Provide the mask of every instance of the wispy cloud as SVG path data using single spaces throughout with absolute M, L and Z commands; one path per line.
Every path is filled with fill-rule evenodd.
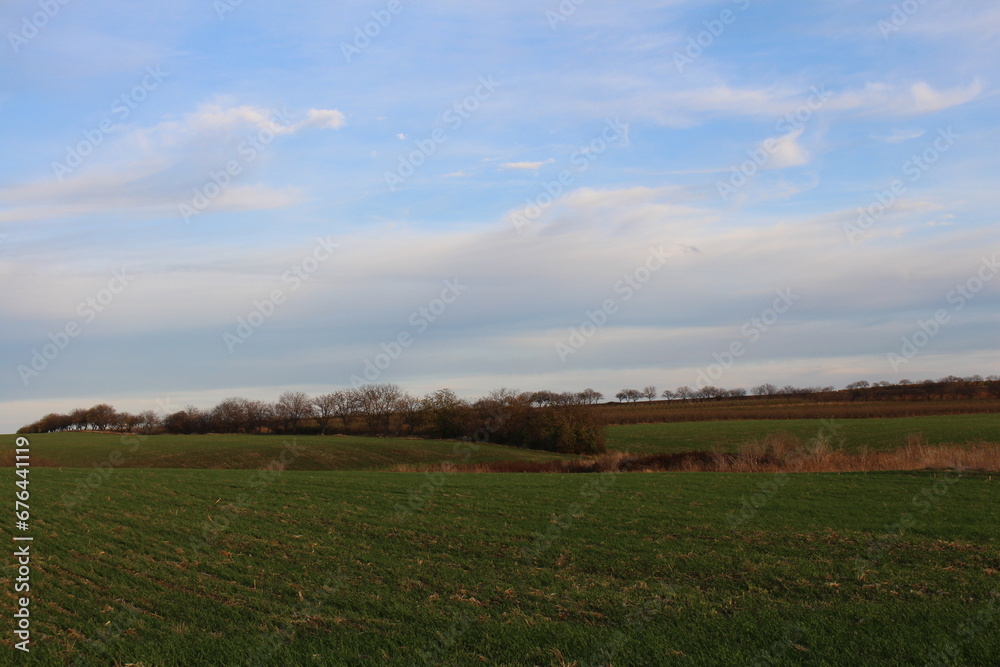
M 872 134 L 872 138 L 878 141 L 893 144 L 902 143 L 922 136 L 927 132 L 922 129 L 917 129 L 905 130 L 897 128 L 893 128 L 891 132 L 887 135 L 881 136 Z
M 506 162 L 501 164 L 499 168 L 506 170 L 531 170 L 538 171 L 542 166 L 556 162 L 554 158 L 550 158 L 542 161 L 532 161 Z

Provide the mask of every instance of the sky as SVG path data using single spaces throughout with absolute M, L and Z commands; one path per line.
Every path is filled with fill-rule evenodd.
M 763 1 L 429 0 L 270 3 L 252 0 L 184 1 L 154 4 L 67 0 L 13 0 L 0 8 L 0 260 L 1 432 L 9 433 L 47 413 L 108 402 L 123 410 L 169 412 L 235 395 L 272 400 L 289 388 L 314 395 L 363 382 L 393 382 L 418 395 L 446 386 L 471 399 L 498 387 L 575 392 L 590 386 L 610 397 L 624 387 L 826 385 L 1000 373 L 997 201 L 1000 5 L 982 2 Z

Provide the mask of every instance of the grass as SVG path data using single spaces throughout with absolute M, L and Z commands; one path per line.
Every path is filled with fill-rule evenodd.
M 66 505 L 87 470 L 40 468 L 31 471 L 33 515 L 33 664 L 227 665 L 232 664 L 384 664 L 513 665 L 921 664 L 937 652 L 955 656 L 960 664 L 990 664 L 1000 652 L 1000 523 L 1000 480 L 972 475 L 950 480 L 926 474 L 804 474 L 787 476 L 729 474 L 489 475 L 213 470 L 117 469 L 85 499 Z M 5 617 L 11 619 L 14 565 L 9 557 L 2 562 Z M 11 633 L 0 639 L 10 651 Z
M 611 426 L 608 430 L 607 448 L 643 454 L 678 453 L 683 451 L 720 449 L 734 453 L 741 444 L 780 432 L 787 432 L 806 442 L 821 434 L 831 435 L 832 446 L 842 446 L 849 451 L 894 449 L 906 445 L 910 435 L 919 434 L 927 444 L 982 442 L 1000 443 L 1000 414 L 971 414 L 967 415 L 944 415 L 898 418 L 842 419 L 827 421 L 816 419 L 750 420 L 707 422 L 678 422 Z
M 789 434 L 772 434 L 763 439 L 742 444 L 736 453 L 698 450 L 678 453 L 642 454 L 628 454 L 618 451 L 572 460 L 534 461 L 499 461 L 457 464 L 448 468 L 448 472 L 501 473 L 521 472 L 548 473 L 646 472 L 682 471 L 689 472 L 749 472 L 766 473 L 910 471 L 926 470 L 1000 473 L 1000 446 L 992 443 L 974 443 L 958 445 L 927 445 L 915 440 L 906 446 L 892 450 L 852 452 L 831 448 L 823 442 L 804 443 Z M 435 472 L 443 469 L 439 466 L 422 466 L 409 464 L 393 467 L 404 472 Z
M 384 470 L 395 464 L 405 463 L 433 465 L 446 461 L 487 462 L 501 460 L 526 461 L 543 461 L 565 458 L 556 454 L 488 444 L 468 445 L 454 441 L 340 436 L 207 435 L 167 435 L 145 436 L 79 432 L 28 435 L 36 465 L 88 468 L 107 465 L 117 451 L 122 460 L 113 467 L 140 468 L 256 469 L 266 467 L 284 459 L 283 467 L 290 470 Z M 8 436 L 0 449 L 0 461 L 10 466 L 14 437 Z M 286 442 L 295 444 L 294 452 L 286 451 Z
M 746 397 L 738 399 L 706 400 L 643 401 L 621 404 L 604 404 L 597 406 L 599 417 L 607 424 L 635 424 L 659 422 L 739 420 L 756 419 L 846 419 L 897 418 L 957 414 L 1000 413 L 1000 399 L 995 398 L 928 400 L 850 400 L 838 391 L 827 394 L 813 394 L 805 397 L 797 396 Z

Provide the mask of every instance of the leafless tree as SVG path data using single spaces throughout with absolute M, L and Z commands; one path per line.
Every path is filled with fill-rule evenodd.
M 395 402 L 394 411 L 397 417 L 398 422 L 396 428 L 397 435 L 400 434 L 402 428 L 405 427 L 408 433 L 412 435 L 420 426 L 422 419 L 421 404 L 421 400 L 404 391 Z
M 246 399 L 239 397 L 230 397 L 220 402 L 212 409 L 210 418 L 214 429 L 221 432 L 234 433 L 247 429 L 247 420 Z
M 771 383 L 765 383 L 751 388 L 751 393 L 756 396 L 768 396 L 777 394 L 778 390 L 777 386 Z
M 147 410 L 138 415 L 139 419 L 138 429 L 140 433 L 147 435 L 156 433 L 159 429 L 162 423 L 162 421 L 155 411 L 151 410 Z
M 403 394 L 396 384 L 380 383 L 359 386 L 354 392 L 358 402 L 358 408 L 368 427 L 369 433 L 373 434 L 380 433 L 388 435 L 391 424 L 391 416 L 398 400 Z
M 88 409 L 86 414 L 87 420 L 94 428 L 94 430 L 109 430 L 116 422 L 117 417 L 114 407 L 109 404 L 103 403 L 94 406 Z
M 468 404 L 457 396 L 455 392 L 446 388 L 432 392 L 421 400 L 421 410 L 433 436 L 444 438 L 453 438 L 463 433 L 464 414 L 468 408 Z
M 329 423 L 333 418 L 337 416 L 337 411 L 339 399 L 338 392 L 334 392 L 319 396 L 313 399 L 313 404 L 315 408 L 315 417 L 321 429 L 321 435 L 325 435 Z
M 76 430 L 84 430 L 89 427 L 88 410 L 83 408 L 78 408 L 73 410 L 70 414 L 71 421 L 73 426 Z
M 293 392 L 289 391 L 282 394 L 275 405 L 276 416 L 286 430 L 296 430 L 301 420 L 312 416 L 313 406 L 308 396 L 303 392 Z
M 584 404 L 594 404 L 603 400 L 605 395 L 591 388 L 587 388 L 577 394 L 577 397 L 580 402 Z
M 641 392 L 641 396 L 645 398 L 650 401 L 657 398 L 657 390 L 655 386 L 650 385 L 645 387 Z

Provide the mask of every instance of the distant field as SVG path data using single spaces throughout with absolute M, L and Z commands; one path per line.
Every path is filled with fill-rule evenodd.
M 910 434 L 920 434 L 928 444 L 979 442 L 1000 442 L 1000 414 L 973 414 L 881 419 L 839 419 L 827 422 L 817 419 L 750 420 L 706 422 L 681 422 L 611 426 L 608 430 L 608 448 L 637 453 L 670 453 L 693 450 L 708 450 L 717 446 L 727 451 L 735 451 L 740 443 L 781 431 L 789 432 L 805 442 L 821 433 L 831 435 L 831 445 L 855 451 L 865 447 L 872 449 L 891 449 L 905 445 Z
M 434 465 L 445 462 L 483 463 L 497 461 L 546 461 L 576 457 L 483 443 L 471 452 L 468 444 L 453 441 L 343 436 L 203 435 L 182 436 L 164 435 L 147 436 L 70 432 L 30 435 L 35 465 L 87 468 L 98 466 L 121 468 L 143 468 L 260 469 L 284 460 L 287 470 L 388 470 L 397 464 Z M 608 448 L 638 454 L 670 453 L 718 448 L 735 452 L 741 443 L 782 431 L 791 433 L 806 442 L 821 433 L 831 435 L 831 445 L 857 451 L 864 447 L 874 450 L 893 449 L 905 445 L 909 435 L 920 435 L 927 444 L 982 442 L 1000 443 L 1000 414 L 979 414 L 880 419 L 839 419 L 831 422 L 817 419 L 748 420 L 617 425 L 608 427 Z M 6 436 L 0 447 L 0 457 L 13 448 L 14 436 Z M 295 442 L 294 450 L 286 450 L 285 443 Z
M 841 419 L 894 418 L 943 415 L 1000 413 L 1000 400 L 991 398 L 910 401 L 912 400 L 845 400 L 843 396 L 836 396 L 836 400 L 822 401 L 815 397 L 810 399 L 777 396 L 765 398 L 749 397 L 743 399 L 670 401 L 641 401 L 634 403 L 597 405 L 599 417 L 609 424 L 634 424 L 668 422 L 769 419 L 774 420 L 835 418 Z
M 32 581 L 34 637 L 30 664 L 234 665 L 239 664 L 647 665 L 794 664 L 836 665 L 921 664 L 940 653 L 968 665 L 994 664 L 1000 652 L 1000 521 L 1000 481 L 968 476 L 950 482 L 924 474 L 795 475 L 768 492 L 770 476 L 688 473 L 597 475 L 442 475 L 347 472 L 282 472 L 261 485 L 257 472 L 221 470 L 117 470 L 90 497 L 71 507 L 64 504 L 87 471 L 38 467 L 30 473 L 35 537 Z M 11 621 L 14 565 L 10 557 L 2 560 L 4 617 Z M 888 534 L 906 511 L 913 517 L 901 534 Z M 398 513 L 398 506 L 419 497 L 413 514 Z M 12 654 L 12 634 L 5 631 L 0 642 Z M 741 508 L 746 523 L 730 527 Z M 197 554 L 191 541 L 204 539 Z
M 397 463 L 430 464 L 445 462 L 481 462 L 500 460 L 547 460 L 563 458 L 556 454 L 487 444 L 471 445 L 454 441 L 333 436 L 213 435 L 158 435 L 149 437 L 95 433 L 67 432 L 29 435 L 32 453 L 37 465 L 87 468 L 108 462 L 117 451 L 122 461 L 112 466 L 127 468 L 217 468 L 250 469 L 266 467 L 277 461 L 285 460 L 287 470 L 384 470 Z M 14 436 L 6 436 L 0 454 L 13 448 Z M 293 443 L 295 448 L 287 451 L 284 443 Z

